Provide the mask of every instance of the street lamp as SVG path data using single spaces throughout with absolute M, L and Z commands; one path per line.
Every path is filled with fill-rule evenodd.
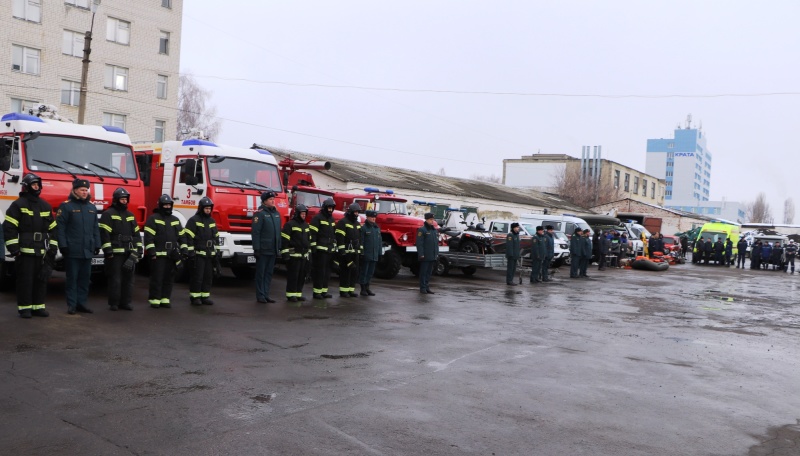
M 86 99 L 88 79 L 88 74 L 90 59 L 92 34 L 95 14 L 101 0 L 92 0 L 90 7 L 92 15 L 90 30 L 85 33 L 82 67 L 82 71 L 80 87 L 80 93 L 78 119 L 78 124 L 84 124 L 86 105 Z

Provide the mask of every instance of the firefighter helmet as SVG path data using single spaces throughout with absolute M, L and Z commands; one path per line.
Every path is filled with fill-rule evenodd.
M 331 198 L 327 198 L 322 204 L 323 209 L 330 207 L 331 207 L 335 208 L 336 204 L 334 200 Z
M 357 203 L 352 203 L 348 208 L 348 212 L 354 213 L 356 212 L 360 212 L 361 210 L 361 206 Z
M 25 175 L 21 181 L 21 189 L 23 192 L 27 192 L 37 196 L 41 193 L 42 188 L 42 179 L 37 175 L 33 173 L 30 173 Z M 35 183 L 39 183 L 39 190 L 33 190 L 29 187 Z
M 214 204 L 212 200 L 211 199 L 207 197 L 202 197 L 204 198 L 201 198 L 198 204 L 199 209 L 203 209 L 207 207 L 212 207 L 213 209 Z
M 130 198 L 130 193 L 125 189 L 121 187 L 118 187 L 113 193 L 112 197 L 114 203 L 118 203 L 122 198 Z
M 173 204 L 173 200 L 170 196 L 166 194 L 162 194 L 159 198 L 158 203 L 159 208 L 163 208 L 163 206 L 167 205 L 171 205 Z
M 298 204 L 295 209 L 295 213 L 308 212 L 308 208 L 304 205 L 302 204 Z

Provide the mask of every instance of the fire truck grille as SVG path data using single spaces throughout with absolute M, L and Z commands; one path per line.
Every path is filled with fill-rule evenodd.
M 229 215 L 228 218 L 229 227 L 231 232 L 250 232 L 252 224 L 252 218 L 244 215 Z

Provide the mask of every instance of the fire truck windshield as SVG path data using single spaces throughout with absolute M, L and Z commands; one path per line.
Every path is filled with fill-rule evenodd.
M 210 160 L 207 162 L 209 177 L 217 182 L 221 182 L 223 186 L 236 186 L 234 185 L 226 185 L 226 183 L 236 183 L 251 187 L 258 190 L 264 191 L 269 190 L 277 192 L 282 192 L 279 174 L 277 166 L 272 164 L 268 163 L 236 158 L 227 157 L 220 162 L 216 163 Z
M 399 214 L 406 215 L 407 213 L 406 203 L 405 202 L 385 200 L 377 200 L 375 203 L 375 210 L 379 213 Z
M 138 177 L 132 151 L 130 146 L 98 140 L 63 136 L 41 135 L 36 139 L 25 143 L 25 158 L 28 169 L 32 171 L 45 171 L 65 174 L 71 172 L 77 174 L 84 175 L 96 173 L 102 176 L 119 177 L 134 179 Z M 65 162 L 65 160 L 92 170 L 82 169 Z
M 326 194 L 316 193 L 302 191 L 294 192 L 295 204 L 302 204 L 308 207 L 322 207 L 322 203 L 327 199 L 332 197 Z

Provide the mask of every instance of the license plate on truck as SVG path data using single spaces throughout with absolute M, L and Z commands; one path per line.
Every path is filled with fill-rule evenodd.
M 99 265 L 104 265 L 104 258 L 100 257 L 101 258 L 92 258 L 92 262 L 90 263 L 94 266 Z
M 247 257 L 247 263 L 250 264 L 255 264 L 256 262 L 256 257 L 252 255 L 248 256 Z

